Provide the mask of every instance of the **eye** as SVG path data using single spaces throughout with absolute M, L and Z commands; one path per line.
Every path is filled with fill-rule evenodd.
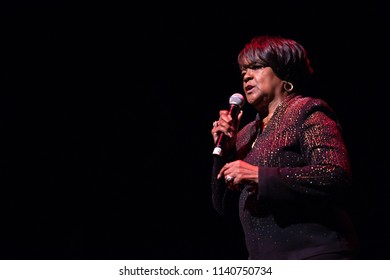
M 264 68 L 266 66 L 260 65 L 253 65 L 251 68 L 251 69 L 256 70 Z

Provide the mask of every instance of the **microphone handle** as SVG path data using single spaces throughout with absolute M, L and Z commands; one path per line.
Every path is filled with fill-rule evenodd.
M 215 147 L 213 151 L 213 155 L 222 156 L 223 153 L 222 148 L 222 147 L 227 136 L 223 133 L 220 133 L 216 143 Z M 234 124 L 240 111 L 240 106 L 239 106 L 235 104 L 231 104 L 230 108 L 229 109 L 229 115 L 231 115 Z

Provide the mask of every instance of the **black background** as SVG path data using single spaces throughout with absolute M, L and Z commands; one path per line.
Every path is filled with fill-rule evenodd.
M 235 63 L 237 53 L 252 36 L 259 34 L 275 34 L 294 38 L 306 47 L 315 71 L 313 96 L 324 98 L 337 112 L 342 122 L 354 173 L 354 187 L 350 207 L 361 241 L 360 259 L 387 259 L 390 248 L 388 218 L 389 211 L 388 120 L 389 71 L 387 6 L 375 1 L 343 7 L 331 2 L 242 2 L 210 6 L 186 2 L 175 4 L 132 4 L 126 5 L 37 1 L 9 1 L 1 3 L 1 89 L 0 93 L 1 139 L 0 159 L 1 167 L 0 208 L 1 220 L 0 259 L 243 259 L 247 257 L 239 225 L 235 222 L 229 223 L 217 216 L 211 205 L 210 178 L 213 145 L 210 130 L 219 110 L 227 107 L 230 94 L 241 91 L 240 75 Z M 252 109 L 245 105 L 244 123 L 254 116 Z

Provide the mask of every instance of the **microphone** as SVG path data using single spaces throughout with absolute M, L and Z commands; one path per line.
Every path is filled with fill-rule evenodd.
M 235 122 L 239 113 L 245 102 L 244 96 L 239 93 L 235 93 L 230 97 L 229 101 L 230 105 L 229 112 L 229 116 L 230 114 L 234 122 Z M 223 153 L 222 148 L 223 143 L 225 140 L 226 136 L 224 133 L 220 133 L 220 134 L 217 140 L 215 147 L 213 151 L 213 155 L 222 156 Z

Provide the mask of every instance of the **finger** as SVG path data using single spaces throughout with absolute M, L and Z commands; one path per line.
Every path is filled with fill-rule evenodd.
M 221 110 L 220 113 L 220 121 L 221 121 L 225 122 L 229 124 L 231 122 L 232 118 L 227 110 Z M 219 124 L 221 125 L 222 123 L 220 122 Z
M 217 176 L 217 179 L 219 179 L 224 175 L 224 171 L 221 169 Z
M 234 177 L 233 177 L 229 175 L 228 174 L 225 178 L 225 182 L 229 184 L 233 182 L 234 181 Z
M 238 126 L 240 122 L 243 115 L 243 110 L 241 110 L 238 115 L 237 118 L 237 124 Z
M 217 179 L 219 179 L 223 176 L 224 176 L 225 173 L 229 167 L 229 163 L 226 163 L 221 169 L 217 176 Z

